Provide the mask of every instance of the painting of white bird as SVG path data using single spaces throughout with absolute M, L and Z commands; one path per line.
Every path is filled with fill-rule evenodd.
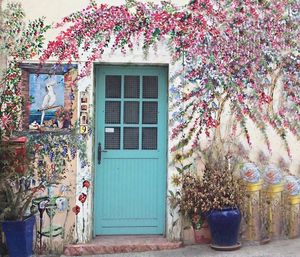
M 56 118 L 55 113 L 59 107 L 64 107 L 64 101 L 65 97 L 64 92 L 65 85 L 64 84 L 64 75 L 35 74 L 30 74 L 29 81 L 29 93 L 31 101 L 30 106 L 29 129 L 37 129 L 41 126 L 48 127 L 55 127 L 56 122 Z
M 40 111 L 42 112 L 41 119 L 40 125 L 41 124 L 42 126 L 44 122 L 45 112 L 46 111 L 50 109 L 52 109 L 52 106 L 53 108 L 56 101 L 56 95 L 53 87 L 55 86 L 55 82 L 51 81 L 52 82 L 48 82 L 45 86 L 46 94 L 44 97 L 41 107 Z

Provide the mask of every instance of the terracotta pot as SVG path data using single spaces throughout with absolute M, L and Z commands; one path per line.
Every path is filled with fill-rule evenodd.
M 198 244 L 210 244 L 211 242 L 211 235 L 207 222 L 204 222 L 204 223 L 201 228 L 201 229 L 198 230 L 194 229 L 194 235 L 195 243 Z

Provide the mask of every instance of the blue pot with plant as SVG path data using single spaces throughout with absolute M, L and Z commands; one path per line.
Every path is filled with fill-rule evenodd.
M 0 220 L 5 237 L 8 251 L 10 257 L 27 257 L 33 255 L 33 230 L 35 222 L 35 216 L 29 211 L 33 198 L 38 191 L 43 188 L 42 184 L 37 185 L 35 179 L 32 178 L 28 166 L 31 160 L 26 147 L 26 138 L 22 137 L 20 138 L 11 138 L 0 141 L 0 193 L 1 197 L 0 206 Z
M 214 210 L 210 211 L 207 215 L 207 219 L 209 226 L 212 238 L 212 245 L 214 246 L 225 247 L 238 246 L 238 239 L 239 231 L 241 220 L 241 214 L 239 208 L 223 208 L 225 209 Z
M 206 215 L 207 221 L 210 229 L 212 242 L 211 247 L 218 250 L 233 250 L 237 249 L 241 246 L 238 241 L 241 218 L 240 206 L 241 207 L 245 199 L 245 185 L 242 179 L 239 175 L 240 159 L 240 155 L 232 150 L 231 145 L 220 147 L 216 147 L 216 144 L 206 151 L 205 167 L 203 172 L 203 176 L 201 181 L 203 189 L 201 193 L 202 197 L 201 209 Z
M 194 230 L 202 227 L 202 223 L 197 222 L 206 219 L 207 221 L 211 236 L 211 247 L 217 250 L 232 250 L 237 249 L 241 246 L 238 240 L 241 217 L 240 206 L 242 206 L 245 199 L 245 186 L 243 181 L 239 174 L 240 160 L 236 157 L 240 158 L 240 154 L 236 153 L 230 149 L 230 145 L 225 147 L 215 143 L 201 153 L 202 159 L 204 166 L 202 170 L 198 172 L 191 171 L 183 173 L 181 180 L 182 184 L 182 188 L 178 194 L 177 201 L 181 211 L 186 217 L 190 217 Z M 203 219 L 199 219 L 202 215 Z
M 5 235 L 7 245 L 10 257 L 28 257 L 32 256 L 33 252 L 33 230 L 35 222 L 35 216 L 31 216 L 25 220 L 5 221 L 2 222 L 2 228 Z

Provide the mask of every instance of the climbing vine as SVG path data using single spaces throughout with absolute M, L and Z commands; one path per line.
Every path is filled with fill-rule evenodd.
M 9 3 L 2 14 L 2 21 L 0 29 L 0 51 L 8 56 L 7 68 L 3 71 L 3 75 L 0 80 L 0 140 L 1 152 L 6 153 L 8 148 L 2 146 L 2 142 L 8 142 L 14 137 L 24 135 L 23 128 L 23 118 L 28 99 L 25 99 L 22 93 L 21 77 L 22 71 L 19 64 L 36 56 L 42 52 L 45 35 L 50 26 L 45 24 L 45 17 L 24 23 L 25 14 L 20 4 L 16 3 Z M 26 147 L 27 149 L 27 168 L 26 173 L 18 174 L 16 181 L 23 176 L 27 176 L 38 180 L 38 184 L 47 187 L 61 182 L 66 176 L 67 171 L 70 170 L 70 161 L 79 155 L 81 168 L 88 166 L 86 146 L 86 142 L 88 135 L 80 135 L 78 126 L 74 125 L 71 130 L 58 133 L 43 132 L 43 131 L 32 133 L 25 132 L 27 139 Z M 0 182 L 8 186 L 5 175 Z M 70 97 L 74 98 L 74 89 Z
M 139 2 L 132 0 L 121 6 L 112 6 L 105 4 L 98 5 L 92 0 L 89 6 L 64 18 L 56 27 L 61 28 L 66 26 L 55 40 L 51 41 L 41 57 L 42 63 L 52 56 L 57 56 L 59 61 L 80 61 L 81 54 L 85 53 L 89 58 L 78 78 L 83 77 L 90 73 L 93 62 L 101 59 L 105 50 L 113 50 L 120 49 L 124 53 L 133 48 L 136 42 L 141 42 L 146 52 L 159 41 L 167 42 L 174 61 L 183 62 L 183 68 L 173 75 L 172 94 L 177 100 L 172 107 L 176 123 L 171 136 L 172 139 L 178 139 L 178 143 L 174 150 L 189 144 L 192 149 L 199 146 L 201 134 L 210 137 L 221 138 L 220 127 L 222 114 L 228 104 L 234 121 L 232 128 L 233 132 L 240 126 L 250 145 L 251 141 L 247 125 L 249 119 L 260 129 L 270 150 L 267 126 L 271 125 L 285 143 L 289 157 L 290 150 L 286 140 L 287 133 L 293 133 L 298 140 L 300 130 L 299 91 L 299 1 L 259 0 L 221 0 L 216 2 L 208 0 L 194 0 L 183 6 L 177 6 L 168 1 L 163 1 L 159 4 Z M 279 101 L 275 102 L 275 91 L 281 89 Z M 181 140 L 179 134 L 185 130 L 185 137 Z
M 29 59 L 41 53 L 43 48 L 43 44 L 46 32 L 50 27 L 49 25 L 45 25 L 45 19 L 44 17 L 31 21 L 27 24 L 25 24 L 24 19 L 25 15 L 24 11 L 19 3 L 9 3 L 6 9 L 1 13 L 2 17 L 2 22 L 0 26 L 0 52 L 9 56 L 9 59 L 6 70 L 2 71 L 0 82 L 0 141 L 4 135 L 9 136 L 13 133 L 11 132 L 21 129 L 22 125 L 22 121 L 24 101 L 21 90 L 21 70 L 19 66 L 21 62 Z
M 81 162 L 81 167 L 83 168 L 88 165 L 87 161 L 86 140 L 84 136 L 78 134 L 74 131 L 73 133 L 63 134 L 52 133 L 40 135 L 28 135 L 28 148 L 33 157 L 33 159 L 36 165 L 31 166 L 33 175 L 35 172 L 41 181 L 47 185 L 56 184 L 60 181 L 66 178 L 66 173 L 69 168 L 68 166 L 71 160 L 72 160 L 79 155 Z

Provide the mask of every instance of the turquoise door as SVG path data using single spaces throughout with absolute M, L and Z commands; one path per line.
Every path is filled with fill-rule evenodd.
M 96 70 L 96 144 L 95 158 L 96 162 L 94 210 L 95 235 L 104 234 L 108 235 L 117 234 L 165 234 L 166 174 L 167 166 L 166 162 L 167 126 L 167 67 L 137 66 L 98 66 Z

